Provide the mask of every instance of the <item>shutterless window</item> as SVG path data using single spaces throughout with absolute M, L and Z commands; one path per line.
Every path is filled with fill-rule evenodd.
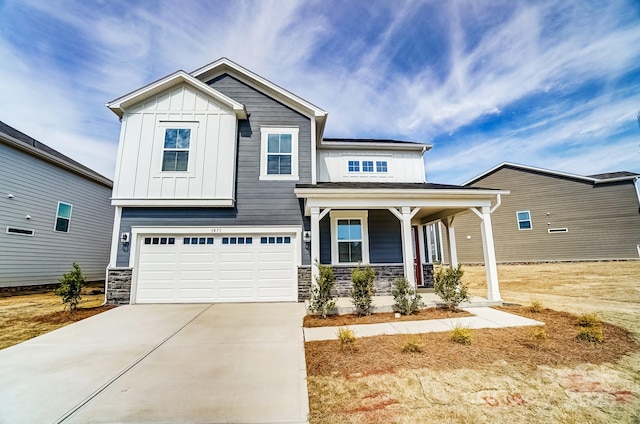
M 267 174 L 272 175 L 292 175 L 292 134 L 268 134 L 267 155 Z
M 72 213 L 72 206 L 73 205 L 61 202 L 58 202 L 56 218 L 54 230 L 58 232 L 69 232 L 71 215 Z
M 365 172 L 374 172 L 374 165 L 373 161 L 362 161 L 362 171 Z
M 387 161 L 376 161 L 376 172 L 380 173 L 384 173 L 388 172 L 388 166 Z
M 362 221 L 359 219 L 337 219 L 338 260 L 341 263 L 354 263 L 362 261 Z
M 187 171 L 188 169 L 191 129 L 185 128 L 166 128 L 164 140 L 162 166 L 162 171 Z
M 518 211 L 517 213 L 516 211 L 518 226 L 519 230 L 528 230 L 532 229 L 532 224 L 530 211 Z
M 359 172 L 360 170 L 360 165 L 359 161 L 351 160 L 349 160 L 348 163 L 348 171 L 351 172 Z

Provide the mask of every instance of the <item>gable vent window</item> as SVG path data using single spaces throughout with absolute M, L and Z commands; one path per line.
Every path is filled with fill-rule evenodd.
M 26 229 L 7 226 L 6 229 L 6 234 L 19 235 L 30 236 L 34 236 L 35 232 L 33 229 Z
M 518 225 L 518 229 L 521 230 L 531 230 L 532 228 L 532 224 L 530 211 L 518 211 L 516 213 Z
M 162 161 L 162 171 L 188 171 L 189 154 L 191 134 L 191 130 L 187 128 L 167 128 L 165 131 L 163 156 Z
M 73 205 L 61 202 L 58 202 L 56 218 L 54 230 L 57 232 L 63 232 L 68 233 L 70 228 L 70 222 L 72 211 L 72 206 Z

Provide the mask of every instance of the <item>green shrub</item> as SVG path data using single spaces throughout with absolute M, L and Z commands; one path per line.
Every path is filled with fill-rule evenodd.
M 356 335 L 354 330 L 345 327 L 338 330 L 338 339 L 340 343 L 341 349 L 345 349 L 350 350 L 355 347 L 356 339 Z
M 543 305 L 541 301 L 533 301 L 531 304 L 530 309 L 529 307 L 530 312 L 535 313 L 539 313 L 543 311 Z
M 416 312 L 420 307 L 424 305 L 422 301 L 421 295 L 416 292 L 414 288 L 410 287 L 409 282 L 404 278 L 397 278 L 393 284 L 392 293 L 394 300 L 393 310 L 403 315 L 410 315 Z
M 331 291 L 335 283 L 335 277 L 332 266 L 326 265 L 322 265 L 316 262 L 319 272 L 315 282 L 310 289 L 310 303 L 309 308 L 311 312 L 319 314 L 320 318 L 325 318 L 329 312 L 335 308 L 336 303 L 331 295 Z
M 602 323 L 599 314 L 595 313 L 584 313 L 586 314 L 581 315 L 578 320 L 578 325 L 581 327 L 600 327 Z
M 375 271 L 370 267 L 361 267 L 359 266 L 351 272 L 352 283 L 351 298 L 356 311 L 360 315 L 370 315 L 373 307 L 372 303 L 375 292 L 374 282 L 375 276 Z
M 604 338 L 603 329 L 599 326 L 594 326 L 592 327 L 580 327 L 577 334 L 577 338 L 580 340 L 592 343 L 599 343 L 603 342 Z
M 416 335 L 409 335 L 404 341 L 402 348 L 402 353 L 418 353 L 422 352 L 424 346 L 421 339 Z
M 464 273 L 460 264 L 458 267 L 454 268 L 449 267 L 444 270 L 439 270 L 434 276 L 434 291 L 444 302 L 449 310 L 455 310 L 460 303 L 471 300 L 471 296 L 468 292 L 468 288 L 461 281 L 462 276 Z
M 462 326 L 458 324 L 449 332 L 451 341 L 465 345 L 470 345 L 472 342 L 472 333 L 470 328 Z
M 73 269 L 67 273 L 64 274 L 59 280 L 61 284 L 54 292 L 57 295 L 61 297 L 64 304 L 69 307 L 70 312 L 76 312 L 78 304 L 81 299 L 81 294 L 84 283 L 84 278 L 80 267 L 75 261 L 72 265 Z

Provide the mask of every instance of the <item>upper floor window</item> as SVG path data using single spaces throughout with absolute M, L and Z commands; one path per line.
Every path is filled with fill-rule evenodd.
M 347 169 L 349 173 L 379 173 L 381 174 L 388 173 L 388 160 L 353 160 L 349 159 L 351 160 L 347 160 Z
M 365 172 L 374 172 L 373 161 L 362 161 L 362 171 Z
M 188 169 L 190 145 L 191 133 L 191 129 L 185 128 L 166 128 L 164 140 L 162 164 L 162 171 L 187 171 Z
M 54 230 L 58 232 L 69 232 L 71 214 L 72 212 L 72 206 L 73 205 L 61 202 L 58 202 L 56 218 Z
M 360 161 L 350 160 L 348 162 L 348 171 L 351 172 L 359 172 L 360 170 Z
M 261 127 L 261 168 L 260 179 L 278 179 L 287 180 L 298 179 L 298 128 L 281 128 Z
M 388 166 L 387 161 L 376 161 L 376 172 L 380 173 L 384 173 L 388 172 Z
M 530 211 L 518 211 L 517 213 L 516 211 L 518 226 L 519 230 L 528 230 L 532 229 L 532 223 Z

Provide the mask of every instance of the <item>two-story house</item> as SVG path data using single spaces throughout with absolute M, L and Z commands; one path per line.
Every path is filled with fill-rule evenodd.
M 332 264 L 338 276 L 338 295 L 348 291 L 351 270 L 360 263 L 375 267 L 378 293 L 388 295 L 393 279 L 403 276 L 416 285 L 429 285 L 432 266 L 428 261 L 425 225 L 442 219 L 448 226 L 447 235 L 456 240 L 452 217 L 472 208 L 481 219 L 483 251 L 487 261 L 488 298 L 500 300 L 491 225 L 492 203 L 507 191 L 426 183 L 423 156 L 431 145 L 391 140 L 323 138 L 327 112 L 229 60 L 223 58 L 193 72 L 179 71 L 106 104 L 122 121 L 112 201 L 116 209 L 106 297 L 109 303 L 233 302 L 298 301 L 305 299 L 317 270 L 316 263 Z M 455 242 L 450 244 L 455 259 Z

